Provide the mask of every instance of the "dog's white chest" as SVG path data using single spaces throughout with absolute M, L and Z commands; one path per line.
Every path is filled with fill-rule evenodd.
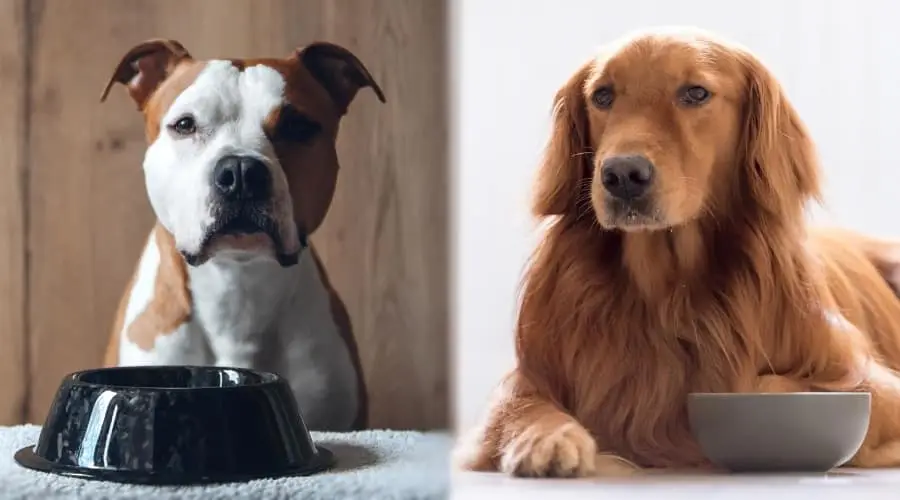
M 340 429 L 349 427 L 356 416 L 357 378 L 350 352 L 332 316 L 330 297 L 311 251 L 303 251 L 297 265 L 285 268 L 269 258 L 246 261 L 212 259 L 203 265 L 189 269 L 192 304 L 190 319 L 170 332 L 159 332 L 150 349 L 143 349 L 128 338 L 128 327 L 139 314 L 146 313 L 155 292 L 156 275 L 159 269 L 159 252 L 152 236 L 145 250 L 130 297 L 120 344 L 120 365 L 199 364 L 249 368 L 277 372 L 287 379 L 310 424 L 321 429 Z
M 210 348 L 215 355 L 217 364 L 234 366 L 251 367 L 261 354 L 266 342 L 270 342 L 278 326 L 279 318 L 294 299 L 299 290 L 317 286 L 316 280 L 304 279 L 299 266 L 285 269 L 270 259 L 257 259 L 245 262 L 228 259 L 212 259 L 205 264 L 190 270 L 191 286 L 194 308 L 193 322 L 197 323 L 205 332 Z M 298 318 L 304 322 L 308 318 Z

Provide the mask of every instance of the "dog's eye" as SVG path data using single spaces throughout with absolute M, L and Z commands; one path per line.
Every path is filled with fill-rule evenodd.
M 592 96 L 592 101 L 597 108 L 603 109 L 607 109 L 611 108 L 614 102 L 615 98 L 614 90 L 611 87 L 605 86 L 597 89 Z
M 682 104 L 689 106 L 698 106 L 707 102 L 712 95 L 710 91 L 701 86 L 690 86 L 683 89 L 679 98 Z
M 306 142 L 312 138 L 321 131 L 321 126 L 313 120 L 290 107 L 285 107 L 282 111 L 273 137 L 276 141 L 299 142 Z
M 191 116 L 183 116 L 168 127 L 177 134 L 183 136 L 190 136 L 197 132 L 196 120 Z

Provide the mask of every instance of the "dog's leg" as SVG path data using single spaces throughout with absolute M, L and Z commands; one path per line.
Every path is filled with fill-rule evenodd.
M 820 391 L 863 391 L 871 393 L 872 399 L 870 424 L 862 446 L 848 465 L 869 468 L 873 467 L 900 466 L 900 378 L 898 374 L 881 364 L 869 339 L 859 329 L 832 309 L 822 316 L 826 321 L 816 324 L 806 323 L 805 328 L 794 337 L 797 342 L 798 364 L 793 371 L 782 375 L 766 375 L 757 377 L 748 389 L 752 392 L 777 393 Z M 816 332 L 815 336 L 802 335 L 808 332 Z
M 836 321 L 837 316 L 831 314 L 828 332 L 829 337 L 827 363 L 823 363 L 821 372 L 808 378 L 813 387 L 826 390 L 844 390 L 865 391 L 871 393 L 871 418 L 865 441 L 849 465 L 867 468 L 900 467 L 900 374 L 885 365 L 870 337 L 846 321 Z M 858 383 L 851 385 L 845 382 L 835 386 L 830 386 L 828 376 L 822 384 L 820 373 L 846 373 L 845 381 L 856 379 Z
M 883 368 L 877 367 L 881 373 L 874 376 L 871 383 L 873 401 L 871 424 L 866 439 L 858 452 L 848 465 L 863 468 L 900 467 L 900 379 Z M 766 375 L 758 378 L 753 392 L 771 393 L 794 392 L 805 392 L 813 389 L 809 384 L 778 375 Z
M 280 373 L 288 382 L 303 413 L 304 419 L 311 431 L 352 431 L 361 405 L 358 376 L 348 347 L 342 338 L 331 315 L 331 310 L 326 296 L 312 296 L 306 288 L 307 295 L 285 309 L 285 314 L 277 321 L 274 342 L 275 349 L 265 349 L 259 364 Z M 306 283 L 307 289 L 313 285 Z
M 588 476 L 595 473 L 596 443 L 588 431 L 571 417 L 540 396 L 531 384 L 517 372 L 513 372 L 501 385 L 486 420 L 472 438 L 463 443 L 467 447 L 458 449 L 456 459 L 462 468 L 472 470 L 498 470 L 515 476 L 536 477 L 551 476 L 555 477 Z
M 900 383 L 893 374 L 884 372 L 877 376 L 881 380 L 873 380 L 873 399 L 871 424 L 866 439 L 858 452 L 848 465 L 863 468 L 900 467 L 900 412 Z M 754 387 L 754 392 L 767 393 L 807 392 L 814 389 L 807 383 L 776 375 L 766 375 L 758 378 Z M 884 379 L 891 376 L 894 380 Z
M 803 392 L 811 391 L 810 385 L 790 378 L 778 375 L 764 375 L 758 377 L 753 387 L 752 393 L 780 393 Z
M 875 447 L 869 447 L 864 444 L 855 457 L 850 461 L 849 466 L 861 468 L 894 468 L 900 466 L 900 440 L 892 440 Z
M 829 324 L 830 328 L 826 335 L 830 336 L 828 357 L 817 372 L 807 377 L 769 375 L 757 378 L 757 392 L 853 391 L 865 391 L 870 393 L 872 398 L 870 424 L 864 441 L 860 449 L 847 465 L 865 468 L 900 467 L 900 375 L 881 364 L 877 358 L 863 356 L 863 351 L 872 348 L 862 341 L 862 333 L 848 322 L 831 320 Z
M 638 468 L 614 455 L 598 454 L 597 445 L 590 432 L 573 418 L 537 392 L 532 384 L 518 372 L 512 372 L 501 385 L 486 418 L 476 430 L 463 438 L 454 453 L 454 460 L 459 468 L 475 471 L 500 471 L 511 475 L 525 477 L 582 477 L 594 475 L 630 475 Z
M 870 424 L 865 441 L 849 465 L 856 467 L 869 468 L 900 467 L 900 378 L 897 373 L 879 364 L 873 364 L 869 371 L 869 377 L 867 385 L 872 395 L 872 403 Z

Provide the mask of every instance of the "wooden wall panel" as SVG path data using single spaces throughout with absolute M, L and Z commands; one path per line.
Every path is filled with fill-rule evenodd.
M 143 126 L 132 104 L 121 98 L 101 106 L 98 99 L 105 83 L 122 54 L 138 39 L 153 34 L 145 18 L 153 11 L 151 2 L 94 1 L 89 9 L 80 2 L 29 0 L 31 26 L 34 31 L 33 70 L 29 140 L 30 175 L 28 204 L 30 217 L 29 245 L 31 253 L 29 296 L 31 398 L 27 420 L 41 423 L 61 377 L 67 372 L 99 365 L 117 303 L 152 221 L 144 193 L 139 160 L 144 146 Z
M 359 340 L 365 348 L 362 355 L 373 402 L 371 417 L 374 424 L 434 428 L 448 425 L 448 323 L 449 277 L 448 155 L 447 68 L 444 2 L 433 0 L 352 1 L 330 2 L 327 38 L 351 47 L 370 67 L 385 92 L 388 104 L 382 105 L 369 95 L 362 95 L 345 122 L 338 142 L 343 168 L 335 201 L 317 242 L 337 288 L 348 303 Z
M 368 0 L 92 0 L 90 10 L 77 2 L 30 0 L 35 38 L 29 150 L 32 172 L 29 192 L 31 265 L 29 307 L 32 392 L 29 419 L 41 421 L 63 373 L 99 364 L 117 300 L 134 266 L 152 219 L 139 170 L 144 147 L 141 118 L 121 88 L 101 107 L 98 95 L 119 57 L 134 44 L 149 37 L 175 38 L 198 58 L 282 55 L 305 43 L 321 38 L 345 45 L 359 55 L 385 90 L 389 102 L 382 106 L 369 91 L 360 93 L 344 123 L 339 142 L 342 170 L 334 204 L 320 232 L 312 237 L 353 321 L 370 390 L 372 426 L 402 428 L 439 428 L 448 425 L 447 356 L 448 253 L 446 72 L 443 0 Z
M 23 193 L 24 182 L 24 129 L 21 125 L 26 118 L 27 110 L 23 100 L 26 90 L 26 55 L 23 6 L 25 0 L 5 0 L 0 3 L 0 425 L 18 424 L 23 419 L 28 382 L 26 378 L 25 323 L 25 216 Z

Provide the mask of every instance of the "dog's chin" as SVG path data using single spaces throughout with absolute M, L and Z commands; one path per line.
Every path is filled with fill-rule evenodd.
M 197 267 L 202 265 L 213 259 L 226 260 L 241 264 L 256 262 L 263 260 L 267 260 L 276 262 L 282 267 L 286 268 L 296 265 L 299 261 L 299 256 L 300 252 L 287 253 L 283 253 L 272 251 L 250 251 L 228 247 L 220 247 L 222 248 L 195 253 L 181 252 L 186 263 L 192 267 Z
M 673 225 L 671 221 L 667 220 L 663 211 L 653 203 L 638 201 L 630 203 L 626 203 L 616 200 L 610 200 L 603 203 L 599 210 L 595 207 L 598 224 L 606 230 L 617 230 L 625 232 L 647 232 L 671 229 Z
M 247 261 L 262 258 L 274 258 L 276 253 L 274 241 L 268 234 L 261 232 L 244 234 L 224 234 L 214 235 L 208 242 L 206 252 L 213 258 L 228 258 L 240 261 Z
M 278 251 L 271 238 L 264 234 L 251 234 L 247 235 L 226 235 L 216 236 L 210 239 L 208 244 L 199 252 L 194 253 L 182 252 L 185 262 L 193 267 L 201 266 L 212 259 L 232 261 L 240 264 L 264 260 L 274 261 L 283 267 L 289 267 L 295 265 L 299 262 L 299 251 L 293 252 L 286 252 Z
M 285 251 L 282 240 L 277 230 L 277 226 L 273 221 L 264 220 L 260 223 L 243 220 L 236 220 L 223 224 L 216 224 L 208 232 L 204 239 L 199 252 L 193 253 L 181 252 L 186 262 L 192 266 L 199 266 L 212 259 L 233 261 L 239 263 L 247 263 L 260 260 L 273 260 L 283 267 L 289 267 L 298 263 L 300 251 L 305 247 L 305 240 L 301 237 L 301 244 L 298 250 L 291 252 Z

